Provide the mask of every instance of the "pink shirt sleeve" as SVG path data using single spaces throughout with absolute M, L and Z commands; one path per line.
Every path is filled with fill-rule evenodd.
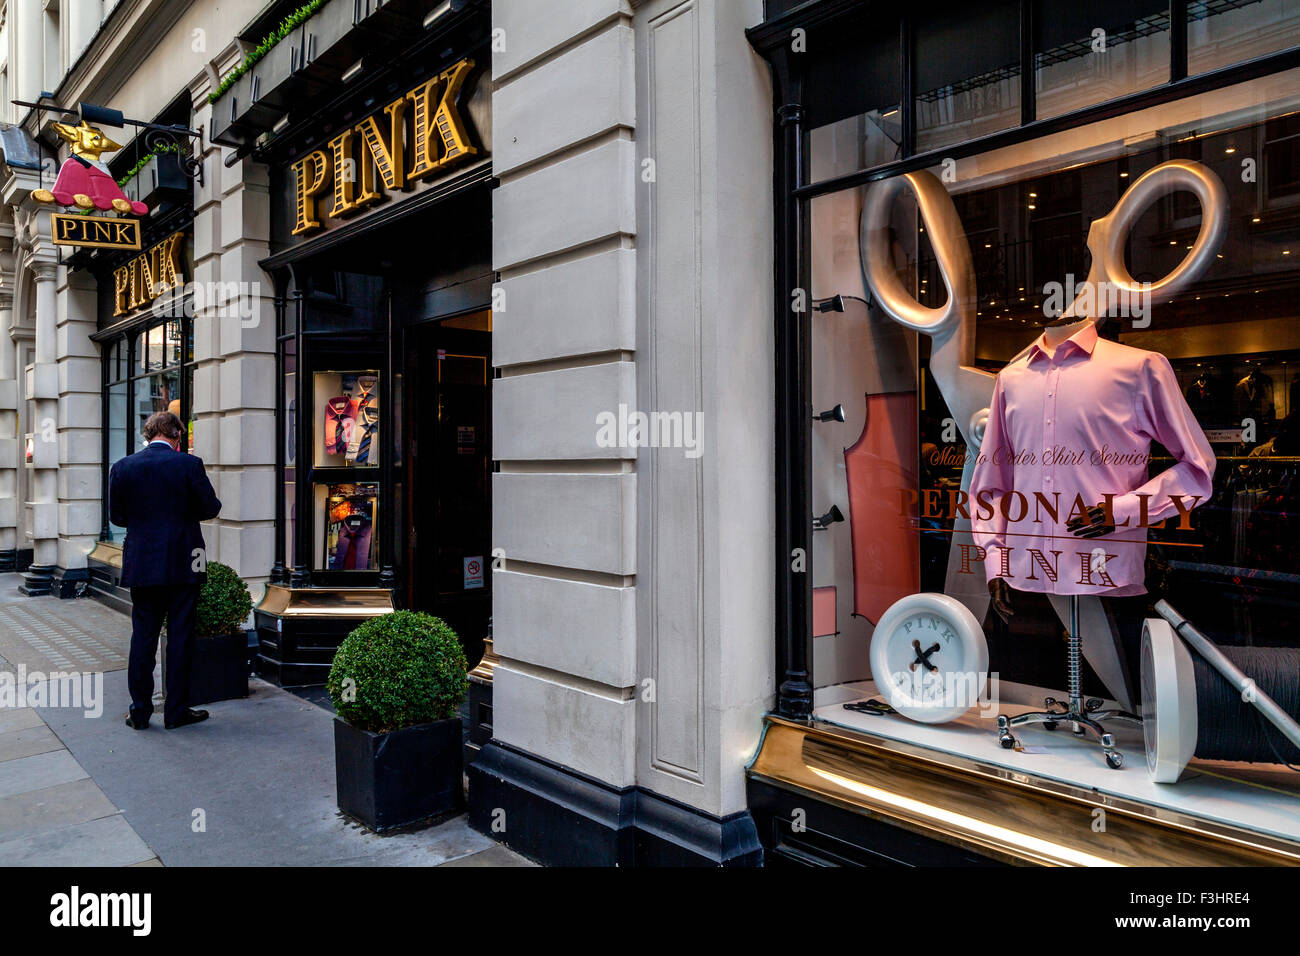
M 1113 517 L 1118 526 L 1137 527 L 1140 521 L 1140 495 L 1148 495 L 1148 524 L 1179 514 L 1170 496 L 1179 495 L 1186 510 L 1204 503 L 1211 495 L 1216 460 L 1209 443 L 1182 394 L 1168 359 L 1157 353 L 1148 353 L 1143 386 L 1134 397 L 1138 430 L 1166 448 L 1176 463 L 1129 493 L 1120 495 L 1114 500 Z
M 1009 445 L 1006 421 L 1006 401 L 1000 374 L 996 380 L 987 423 L 971 479 L 969 509 L 972 519 L 973 540 L 977 546 L 985 550 L 987 554 L 985 562 L 986 576 L 991 579 L 1002 565 L 1000 552 L 1006 545 L 1007 518 L 999 503 L 1003 494 L 1014 489 L 1014 469 L 1012 451 Z M 981 494 L 989 506 L 980 505 L 979 498 Z

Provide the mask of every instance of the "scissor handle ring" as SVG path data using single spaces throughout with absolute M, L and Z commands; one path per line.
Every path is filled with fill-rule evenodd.
M 1135 281 L 1128 271 L 1124 255 L 1130 232 L 1143 213 L 1161 197 L 1183 189 L 1197 196 L 1202 209 L 1201 226 L 1192 248 L 1179 265 L 1163 278 L 1150 284 L 1149 291 L 1153 299 L 1168 299 L 1212 263 L 1226 233 L 1228 221 L 1228 198 L 1226 189 L 1216 174 L 1203 164 L 1189 160 L 1171 160 L 1147 171 L 1128 189 L 1111 212 L 1094 226 L 1105 225 L 1100 249 L 1093 249 L 1094 256 L 1100 255 L 1100 262 L 1094 262 L 1094 274 L 1099 271 L 1105 280 L 1126 293 L 1143 292 L 1143 286 Z
M 973 318 L 976 293 L 972 260 L 961 222 L 947 190 L 935 175 L 923 170 L 876 182 L 868 189 L 861 214 L 860 235 L 861 263 L 864 276 L 877 305 L 902 326 L 932 336 L 960 326 L 965 319 Z M 902 282 L 893 266 L 890 223 L 891 208 L 899 194 L 908 187 L 915 194 L 922 220 L 926 228 L 947 293 L 945 306 L 933 308 L 920 304 Z

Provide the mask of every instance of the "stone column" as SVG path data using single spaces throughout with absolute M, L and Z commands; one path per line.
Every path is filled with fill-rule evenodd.
M 496 0 L 493 29 L 505 47 L 494 54 L 494 263 L 501 275 L 494 315 L 494 436 L 493 537 L 500 562 L 494 575 L 494 737 L 471 768 L 471 823 L 547 863 L 753 865 L 762 853 L 746 807 L 744 765 L 756 746 L 773 688 L 773 356 L 771 316 L 771 106 L 767 68 L 748 46 L 743 30 L 762 19 L 762 0 L 587 0 L 544 10 L 526 0 Z M 631 432 L 637 413 L 651 429 Z
M 493 29 L 504 41 L 493 54 L 494 171 L 501 182 L 493 201 L 493 259 L 502 279 L 494 298 L 493 358 L 502 375 L 493 382 L 493 446 L 500 468 L 493 482 L 494 624 L 493 737 L 471 769 L 471 818 L 475 826 L 549 862 L 618 863 L 630 840 L 628 808 L 636 781 L 636 450 L 600 444 L 597 414 L 636 406 L 635 325 L 635 116 L 631 8 L 625 0 L 593 0 L 555 5 L 516 0 L 493 3 Z M 585 846 L 569 837 L 579 827 L 593 834 Z M 525 782 L 546 775 L 543 789 Z
M 12 98 L 34 102 L 44 88 L 44 58 L 45 42 L 43 24 L 43 5 L 41 0 L 14 0 L 8 6 L 9 62 L 14 71 L 12 80 L 13 88 Z M 21 115 L 26 112 L 27 107 L 11 107 Z
M 0 572 L 15 571 L 19 503 L 18 477 L 21 466 L 22 442 L 18 432 L 18 411 L 21 392 L 17 358 L 17 345 L 11 333 L 13 321 L 13 297 L 11 293 L 0 293 Z M 4 283 L 11 287 L 16 277 L 10 268 L 4 270 Z
M 702 851 L 721 863 L 754 863 L 761 855 L 746 801 L 744 767 L 757 745 L 774 686 L 774 361 L 771 298 L 773 257 L 771 85 L 767 66 L 749 45 L 744 30 L 762 20 L 761 0 L 645 0 L 637 6 L 638 168 L 654 172 L 638 189 L 639 329 L 637 372 L 641 408 L 694 418 L 701 426 L 696 449 L 644 448 L 638 461 L 638 673 L 657 693 L 638 708 L 637 785 L 696 810 Z M 656 815 L 672 829 L 686 826 L 683 813 L 665 800 Z
M 89 577 L 87 558 L 102 529 L 105 498 L 102 475 L 102 369 L 99 348 L 90 338 L 97 327 L 97 287 L 94 277 L 87 272 L 61 269 L 63 276 L 59 290 L 58 329 L 58 385 L 59 389 L 58 554 L 53 580 L 54 591 L 62 598 L 74 597 L 84 590 Z
M 25 573 L 20 592 L 29 595 L 49 594 L 51 590 L 53 573 L 58 561 L 58 426 L 57 303 L 56 286 L 59 267 L 52 261 L 33 257 L 29 264 L 34 280 L 36 315 L 35 351 L 33 364 L 24 370 L 25 397 L 32 401 L 33 414 L 26 427 L 32 443 L 32 469 L 28 492 L 26 528 L 32 539 L 33 554 L 32 565 Z
M 103 14 L 103 0 L 67 0 L 66 13 L 66 23 L 62 26 L 66 33 L 68 64 L 75 63 L 80 55 L 86 48 L 98 30 Z
M 257 263 L 269 254 L 270 223 L 269 176 L 267 167 L 248 158 L 228 168 L 224 164 L 227 149 L 209 146 L 205 160 L 205 185 L 197 186 L 194 257 L 198 307 L 194 316 L 196 363 L 194 402 L 196 454 L 203 458 L 223 506 L 220 517 L 203 528 L 209 557 L 233 567 L 248 583 L 256 602 L 274 561 L 275 473 L 275 389 L 281 386 L 275 375 L 275 321 L 273 284 Z M 211 110 L 206 79 L 193 87 L 196 125 L 205 129 Z

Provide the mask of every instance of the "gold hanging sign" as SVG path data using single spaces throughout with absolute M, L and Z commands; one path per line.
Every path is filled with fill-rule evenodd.
M 75 214 L 51 213 L 52 240 L 54 244 L 82 247 L 106 248 L 121 250 L 141 250 L 140 220 L 132 218 L 114 218 Z
M 326 192 L 332 194 L 333 204 L 327 218 L 341 218 L 383 199 L 386 190 L 406 189 L 414 182 L 447 170 L 480 152 L 469 140 L 457 103 L 464 84 L 476 63 L 466 58 L 390 103 L 383 111 L 336 135 L 326 148 L 313 151 L 292 164 L 295 187 L 295 236 L 307 234 L 323 227 L 318 208 Z

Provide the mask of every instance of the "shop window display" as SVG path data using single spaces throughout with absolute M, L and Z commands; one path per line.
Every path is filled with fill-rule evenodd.
M 378 541 L 376 531 L 377 509 L 380 488 L 377 483 L 339 483 L 317 487 L 318 496 L 323 498 L 324 521 L 322 525 L 324 544 L 319 566 L 334 571 L 364 571 L 377 569 Z
M 361 467 L 379 467 L 379 377 L 377 372 L 371 371 L 324 372 L 314 375 L 315 406 L 320 410 L 321 424 L 314 463 L 317 467 L 342 465 Z
M 374 369 L 321 370 L 312 374 L 313 422 L 307 426 L 312 428 L 312 463 L 318 543 L 314 560 L 315 570 L 345 572 L 378 570 L 378 536 L 377 529 L 380 488 L 379 482 L 360 480 L 365 473 L 375 474 L 380 464 L 380 374 Z M 288 525 L 295 524 L 291 499 Z M 294 459 L 291 452 L 285 459 L 291 468 Z
M 1297 840 L 1300 834 L 1300 749 L 1241 695 L 1208 693 L 1223 681 L 1191 635 L 1205 639 L 1294 717 L 1300 706 L 1300 624 L 1293 595 L 1299 579 L 1295 362 L 1300 361 L 1294 200 L 1287 194 L 1300 162 L 1287 145 L 1300 104 L 1296 75 L 1282 74 L 1250 85 L 1187 98 L 958 161 L 955 170 L 938 168 L 822 196 L 810 202 L 812 295 L 818 303 L 839 296 L 844 308 L 813 314 L 812 375 L 815 410 L 843 404 L 845 415 L 813 425 L 813 513 L 837 506 L 848 520 L 818 528 L 813 549 L 815 716 L 819 719 Z M 1178 733 L 1167 717 L 1200 712 L 1200 731 L 1182 728 L 1183 766 L 1156 768 L 1157 735 Z M 983 648 L 988 667 L 954 709 L 945 669 L 968 670 Z M 1033 713 L 1043 718 L 1011 729 L 997 721 Z M 1077 641 L 1078 679 L 1070 677 L 1071 640 Z M 1091 722 L 1100 732 L 1076 736 L 1071 725 Z

